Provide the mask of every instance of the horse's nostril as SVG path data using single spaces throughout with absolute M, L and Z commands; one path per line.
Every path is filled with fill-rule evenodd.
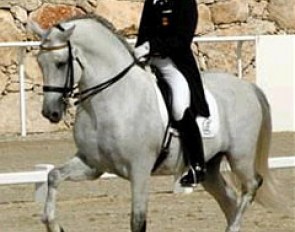
M 59 117 L 59 113 L 57 112 L 53 112 L 51 115 L 52 119 L 58 119 Z
M 56 123 L 60 121 L 60 114 L 59 113 L 55 111 L 56 112 L 52 112 L 49 119 L 51 122 Z

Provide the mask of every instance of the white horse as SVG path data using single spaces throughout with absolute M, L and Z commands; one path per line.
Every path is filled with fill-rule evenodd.
M 55 209 L 57 187 L 64 180 L 80 181 L 97 179 L 105 172 L 113 173 L 123 178 L 130 180 L 132 197 L 131 232 L 146 232 L 149 179 L 153 168 L 162 148 L 162 143 L 168 121 L 161 116 L 158 100 L 155 91 L 155 81 L 150 74 L 136 63 L 132 51 L 110 25 L 100 18 L 87 16 L 82 18 L 75 18 L 57 25 L 45 32 L 35 25 L 34 29 L 43 39 L 38 60 L 44 76 L 44 88 L 43 115 L 52 122 L 56 123 L 61 120 L 67 104 L 67 99 L 71 96 L 76 83 L 79 93 L 79 99 L 74 127 L 74 137 L 78 150 L 74 158 L 62 166 L 54 169 L 48 174 L 49 186 L 44 212 L 43 220 L 48 232 L 59 232 L 64 231 L 56 220 Z M 264 94 L 255 85 L 244 82 L 226 73 L 204 73 L 203 78 L 206 86 L 216 98 L 219 111 L 220 129 L 214 138 L 204 139 L 208 173 L 203 186 L 218 202 L 227 220 L 228 225 L 225 231 L 232 232 L 240 231 L 242 217 L 248 205 L 253 201 L 259 187 L 258 196 L 259 200 L 265 203 L 274 203 L 278 197 L 269 174 L 268 157 L 271 133 L 270 109 Z M 153 175 L 171 174 L 178 178 L 185 170 L 179 138 L 173 137 L 171 142 L 170 153 Z M 227 184 L 220 172 L 220 163 L 223 156 L 227 159 L 233 172 L 239 179 L 242 192 L 239 198 L 231 186 Z

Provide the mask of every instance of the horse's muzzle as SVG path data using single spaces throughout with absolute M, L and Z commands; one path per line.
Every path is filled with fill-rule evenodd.
M 42 110 L 42 115 L 46 118 L 52 123 L 57 123 L 61 120 L 62 116 L 62 113 L 57 111 L 52 111 L 52 112 L 50 111 Z

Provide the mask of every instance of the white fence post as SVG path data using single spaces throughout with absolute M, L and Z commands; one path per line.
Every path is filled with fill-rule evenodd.
M 242 58 L 242 51 L 243 41 L 238 41 L 237 50 L 236 49 L 237 59 L 237 71 L 239 79 L 242 79 L 243 77 L 243 73 Z
M 25 47 L 21 47 L 20 49 L 19 56 L 19 70 L 20 94 L 20 108 L 21 130 L 21 136 L 25 137 L 27 135 L 26 120 L 26 108 L 25 83 L 25 69 L 24 65 L 25 53 L 26 49 Z
M 47 195 L 48 185 L 48 179 L 46 178 L 47 179 L 43 182 L 39 182 L 35 184 L 35 201 L 41 203 L 43 203 L 45 200 Z M 43 171 L 47 173 L 46 176 L 54 167 L 54 165 L 43 164 L 39 164 L 35 166 L 35 170 L 38 171 Z

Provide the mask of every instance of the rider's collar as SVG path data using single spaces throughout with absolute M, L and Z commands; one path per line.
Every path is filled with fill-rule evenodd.
M 167 2 L 169 1 L 167 0 L 153 0 L 153 3 L 154 5 L 158 3 L 158 2 L 162 2 L 161 1 L 166 3 Z

